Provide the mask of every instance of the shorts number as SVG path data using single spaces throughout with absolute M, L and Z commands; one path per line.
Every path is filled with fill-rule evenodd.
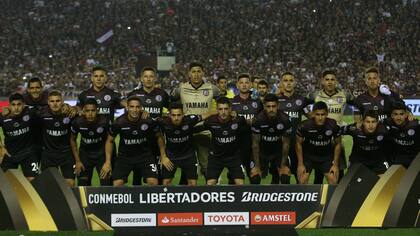
M 242 166 L 244 165 L 240 165 L 241 168 L 243 173 L 246 173 L 246 171 L 244 167 Z
M 389 165 L 388 162 L 384 162 L 383 164 L 385 165 L 386 169 L 389 169 Z
M 152 172 L 157 172 L 157 165 L 155 164 L 150 164 L 150 165 Z
M 31 164 L 32 168 L 32 172 L 38 172 L 39 168 L 38 165 L 39 164 L 34 162 L 32 163 Z

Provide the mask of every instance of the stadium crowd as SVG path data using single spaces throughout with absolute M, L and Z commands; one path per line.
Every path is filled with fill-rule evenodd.
M 3 0 L 0 4 L 0 59 L 0 94 L 5 97 L 24 85 L 32 77 L 42 78 L 46 88 L 54 88 L 64 91 L 69 96 L 75 96 L 89 86 L 90 70 L 94 64 L 103 64 L 109 69 L 109 87 L 127 92 L 137 86 L 136 64 L 139 55 L 162 50 L 175 55 L 177 62 L 167 76 L 160 78 L 164 89 L 169 89 L 179 82 L 187 80 L 188 62 L 195 61 L 205 62 L 207 80 L 214 83 L 221 74 L 234 81 L 239 73 L 246 72 L 265 79 L 271 84 L 277 83 L 283 71 L 293 71 L 299 81 L 297 90 L 305 93 L 314 90 L 324 68 L 335 67 L 340 84 L 357 95 L 364 89 L 363 72 L 368 65 L 377 65 L 381 72 L 382 81 L 404 96 L 420 96 L 419 35 L 420 2 L 411 0 L 351 1 L 324 0 L 320 1 L 299 0 L 281 1 L 258 0 L 254 1 L 225 0 L 169 1 L 108 0 L 76 1 L 39 0 L 27 1 Z M 97 39 L 111 28 L 114 32 L 111 38 L 103 43 L 97 43 Z

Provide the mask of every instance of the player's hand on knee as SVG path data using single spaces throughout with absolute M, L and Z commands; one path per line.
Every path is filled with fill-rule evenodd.
M 290 168 L 286 165 L 281 165 L 281 167 L 279 169 L 279 174 L 282 175 L 291 175 L 291 173 Z
M 258 175 L 262 176 L 261 175 L 261 171 L 259 167 L 253 167 L 250 171 L 250 176 L 252 177 Z
M 141 119 L 146 119 L 150 117 L 150 113 L 144 110 L 142 110 L 141 117 Z
M 82 162 L 80 161 L 76 161 L 75 166 L 75 173 L 76 175 L 80 175 L 81 172 L 85 170 L 85 168 Z
M 11 156 L 8 152 L 6 148 L 7 147 L 1 146 L 0 149 L 0 164 L 1 164 L 5 156 L 11 157 L 9 156 Z
M 110 171 L 112 170 L 111 163 L 109 162 L 105 162 L 103 166 L 102 167 L 100 174 L 100 178 L 102 179 L 106 179 L 109 175 L 111 175 L 112 172 Z
M 171 171 L 173 170 L 175 166 L 174 165 L 167 156 L 162 156 L 161 159 L 161 163 L 167 170 Z
M 338 179 L 339 172 L 339 168 L 338 165 L 335 164 L 331 166 L 330 171 L 330 175 L 331 173 L 336 180 Z
M 303 178 L 306 173 L 306 169 L 304 165 L 298 165 L 297 170 L 298 178 L 299 180 Z

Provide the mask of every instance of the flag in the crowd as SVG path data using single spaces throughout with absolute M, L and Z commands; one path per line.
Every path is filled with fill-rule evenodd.
M 379 63 L 384 61 L 385 54 L 377 54 L 376 57 L 377 55 L 377 60 Z
M 105 42 L 113 36 L 113 34 L 114 34 L 112 29 L 110 29 L 98 38 L 95 40 L 99 43 L 103 43 Z

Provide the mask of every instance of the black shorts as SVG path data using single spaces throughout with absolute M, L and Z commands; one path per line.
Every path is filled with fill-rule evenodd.
M 390 164 L 395 165 L 402 165 L 406 168 L 408 168 L 416 156 L 415 154 L 411 155 L 394 155 Z
M 307 173 L 311 173 L 312 169 L 317 170 L 324 174 L 329 173 L 331 168 L 333 164 L 332 161 L 333 163 L 332 157 L 316 157 L 311 155 L 305 154 L 304 155 L 303 162 Z
M 115 164 L 115 167 L 112 174 L 112 178 L 115 180 L 119 179 L 126 180 L 128 177 L 131 171 L 136 171 L 140 173 L 141 175 L 136 177 L 141 178 L 158 178 L 158 168 L 154 157 L 147 157 L 144 161 L 137 163 L 131 163 L 124 158 L 118 157 Z
M 225 167 L 228 168 L 230 177 L 232 179 L 244 179 L 244 170 L 242 165 L 242 161 L 239 155 L 236 155 L 228 157 L 215 157 L 211 155 L 210 154 L 208 163 L 207 176 L 206 175 L 207 180 L 211 179 L 215 179 L 217 180 L 220 176 L 222 172 Z
M 1 162 L 1 167 L 3 171 L 7 171 L 9 169 L 18 169 L 18 168 L 20 164 L 23 173 L 25 177 L 35 177 L 38 175 L 39 169 L 38 157 L 35 152 L 31 152 L 29 153 L 22 154 L 8 157 L 10 156 L 5 156 L 2 163 Z
M 41 165 L 41 170 L 44 170 L 51 167 L 59 168 L 62 174 L 65 179 L 73 179 L 75 178 L 74 167 L 74 159 L 71 151 L 65 152 L 50 152 L 45 150 L 42 152 Z
M 96 169 L 98 173 L 99 173 L 102 167 L 105 162 L 105 153 L 104 151 L 92 152 L 88 152 L 80 149 L 79 153 L 80 159 L 84 166 L 85 170 L 81 172 L 80 171 L 79 177 L 86 177 L 91 178 L 94 169 Z
M 365 163 L 355 160 L 356 161 L 352 161 L 351 164 L 360 163 L 367 167 L 369 169 L 374 172 L 378 175 L 385 173 L 389 167 L 389 166 L 388 162 L 384 161 L 380 161 L 376 162 Z
M 260 156 L 260 169 L 262 173 L 262 177 L 265 178 L 268 174 L 269 169 L 270 171 L 270 173 L 277 172 L 277 170 L 281 165 L 282 156 L 281 155 L 281 151 L 279 155 L 279 153 L 272 154 L 262 153 L 261 151 Z
M 167 170 L 162 164 L 161 167 L 161 177 L 164 179 L 170 179 L 174 178 L 177 168 L 181 168 L 182 171 L 185 175 L 187 179 L 195 179 L 195 181 L 198 177 L 197 170 L 197 164 L 198 166 L 197 159 L 195 153 L 190 153 L 187 158 L 179 160 L 171 160 L 175 167 L 172 171 Z

